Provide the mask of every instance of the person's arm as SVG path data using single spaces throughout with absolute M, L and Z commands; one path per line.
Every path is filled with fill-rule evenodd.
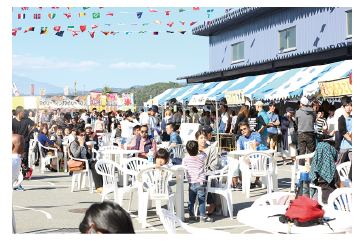
M 152 144 L 152 145 L 151 149 L 153 153 L 153 157 L 155 157 L 157 149 L 156 147 L 156 143 L 155 139 L 153 139 Z
M 136 137 L 127 147 L 128 150 L 134 150 L 136 143 Z
M 221 168 L 218 157 L 216 147 L 209 147 L 211 148 L 210 151 L 208 159 L 209 157 L 209 170 L 210 168 L 212 172 L 213 171 L 221 169 Z
M 258 127 L 260 122 L 262 126 L 261 129 L 258 130 L 258 134 L 259 132 L 262 136 L 262 134 L 264 130 L 265 128 L 266 130 L 267 125 L 264 121 L 262 117 L 257 117 L 258 122 L 257 123 Z
M 261 135 L 259 133 L 255 133 L 257 134 L 255 139 L 256 143 L 256 146 L 258 146 L 263 143 L 262 142 Z
M 340 137 L 345 137 L 346 138 L 345 136 L 347 132 L 345 120 L 344 116 L 340 116 L 338 120 L 338 128 Z M 343 138 L 339 138 L 341 139 Z
M 74 142 L 72 142 L 70 146 L 70 151 L 73 157 L 76 158 L 81 158 L 81 147 L 79 146 Z
M 277 114 L 276 117 L 276 121 L 274 122 L 273 123 L 274 126 L 279 126 L 280 124 L 279 118 Z

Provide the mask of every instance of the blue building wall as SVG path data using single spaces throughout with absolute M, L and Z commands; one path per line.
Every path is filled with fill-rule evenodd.
M 281 10 L 264 16 L 215 34 L 209 37 L 209 71 L 217 70 L 234 66 L 239 66 L 263 60 L 272 59 L 286 55 L 304 52 L 315 49 L 352 41 L 352 38 L 346 38 L 346 11 L 351 10 L 351 7 L 303 7 L 298 8 L 286 8 Z M 279 31 L 293 26 L 296 26 L 296 49 L 285 53 L 279 53 Z M 244 41 L 244 61 L 238 63 L 232 64 L 232 44 L 236 43 Z

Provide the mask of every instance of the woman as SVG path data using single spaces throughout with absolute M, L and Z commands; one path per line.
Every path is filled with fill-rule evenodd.
M 72 157 L 82 159 L 87 159 L 89 164 L 89 168 L 91 169 L 93 180 L 98 193 L 102 193 L 103 189 L 103 181 L 102 176 L 97 173 L 95 169 L 95 164 L 96 162 L 90 160 L 92 156 L 91 150 L 86 144 L 85 146 L 86 133 L 84 129 L 77 129 L 76 132 L 77 139 L 71 142 L 69 148 Z
M 97 119 L 94 124 L 94 129 L 95 133 L 105 133 L 105 129 L 104 122 L 102 119 L 102 115 L 101 114 L 97 114 Z
M 297 155 L 297 145 L 296 143 L 292 143 L 292 135 L 295 135 L 297 132 L 297 126 L 295 122 L 296 120 L 294 116 L 294 110 L 291 106 L 286 108 L 286 113 L 281 119 L 281 125 L 282 137 L 281 135 L 282 151 L 283 165 L 286 165 L 286 157 L 292 156 L 291 157 L 292 159 L 292 163 L 294 163 L 296 155 Z
M 114 120 L 114 116 L 112 112 L 109 112 L 108 115 L 108 132 L 111 133 L 112 131 L 112 130 L 111 126 Z
M 46 143 L 48 143 L 52 148 L 53 146 L 58 149 L 59 153 L 60 152 L 62 151 L 60 146 L 48 139 L 49 135 L 48 132 L 48 128 L 46 124 L 41 124 L 39 131 L 39 132 L 38 140 L 42 146 L 46 146 Z M 53 160 L 52 158 L 52 163 L 45 166 L 51 171 L 56 172 L 57 163 L 55 162 L 58 161 L 54 158 Z M 48 151 L 43 148 L 42 149 L 41 151 L 43 151 L 44 155 L 48 155 Z
M 85 214 L 84 220 L 80 223 L 79 228 L 80 232 L 84 234 L 93 234 L 116 233 L 120 233 L 135 234 L 133 226 L 132 221 L 129 214 L 118 204 L 109 202 L 100 203 L 92 204 Z
M 170 135 L 167 134 L 166 129 L 166 124 L 168 124 L 171 120 L 171 114 L 170 110 L 166 110 L 165 112 L 165 116 L 161 123 L 161 127 L 160 125 L 162 132 L 163 130 L 162 137 L 162 141 L 170 141 Z
M 199 130 L 195 133 L 195 137 L 198 144 L 199 152 L 205 151 L 204 152 L 206 153 L 207 157 L 204 163 L 204 167 L 206 172 L 212 171 L 219 170 L 222 168 L 219 162 L 218 157 L 217 150 L 215 146 L 212 147 L 212 146 L 206 143 L 208 139 L 208 133 L 203 130 Z M 215 210 L 217 206 L 217 208 L 218 214 L 221 210 L 221 200 L 218 194 L 208 193 L 207 200 L 207 204 L 211 205 L 210 206 L 207 212 L 205 213 L 210 216 Z M 215 186 L 216 182 L 215 184 L 212 180 L 211 186 Z
M 341 188 L 346 187 L 340 182 L 340 177 L 336 169 L 335 163 L 337 159 L 337 153 L 336 149 L 329 144 L 325 142 L 320 142 L 317 146 L 312 160 L 311 167 L 309 172 L 309 176 L 311 183 L 317 186 L 320 186 L 322 191 L 322 202 L 327 205 L 329 195 L 338 187 Z M 315 194 L 313 187 L 311 190 L 311 197 Z M 309 163 L 306 163 L 306 169 L 309 170 Z
M 185 111 L 185 115 L 186 119 L 185 117 L 185 123 L 192 123 L 192 118 L 190 116 L 190 111 L 188 110 Z M 183 122 L 183 117 L 182 120 Z
M 193 116 L 193 123 L 199 123 L 199 118 L 198 111 L 196 107 L 194 107 L 192 108 Z
M 28 110 L 29 114 L 28 118 L 32 120 L 34 123 L 35 121 L 35 116 L 33 111 L 32 110 Z
M 236 131 L 232 134 L 235 134 L 239 136 L 241 135 L 241 133 L 238 126 L 239 126 L 239 123 L 245 121 L 244 119 L 247 117 L 248 117 L 248 107 L 247 105 L 243 105 L 240 110 L 237 117 L 236 124 L 235 122 L 235 127 L 237 127 L 237 131 Z

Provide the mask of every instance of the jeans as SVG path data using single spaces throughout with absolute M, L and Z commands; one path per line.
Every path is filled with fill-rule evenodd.
M 29 167 L 28 169 L 28 164 L 29 148 L 29 142 L 25 142 L 24 148 L 25 152 L 24 157 L 23 155 L 23 159 L 22 161 L 24 165 L 27 169 L 28 171 Z
M 203 182 L 201 186 L 201 183 L 189 183 L 189 197 L 188 208 L 189 214 L 191 217 L 195 216 L 194 213 L 194 205 L 197 195 L 198 195 L 199 208 L 200 216 L 205 216 L 205 206 L 206 186 L 206 182 Z
M 261 138 L 262 144 L 266 146 L 267 145 L 268 135 L 261 135 Z

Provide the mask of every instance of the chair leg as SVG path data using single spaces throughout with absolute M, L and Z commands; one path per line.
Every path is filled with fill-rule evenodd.
M 272 175 L 273 189 L 274 192 L 278 192 L 278 178 L 277 174 L 273 174 L 275 175 Z
M 72 181 L 71 192 L 73 192 L 75 183 L 75 174 L 73 174 L 72 177 Z
M 251 176 L 250 172 L 246 180 L 246 197 L 249 198 L 250 196 L 250 189 L 252 174 Z
M 82 180 L 81 185 L 81 189 L 85 188 L 85 181 L 87 173 L 82 173 Z
M 130 209 L 133 197 L 133 192 L 131 192 L 130 195 L 130 199 L 128 209 L 129 212 L 130 210 Z
M 41 162 L 41 173 L 44 173 L 45 167 L 45 160 Z
M 89 185 L 90 193 L 93 193 L 93 180 L 91 171 L 90 170 L 88 171 Z M 85 184 L 85 179 L 84 182 Z
M 226 197 L 227 201 L 227 203 L 229 214 L 232 221 L 233 219 L 233 208 L 232 199 L 232 195 L 230 191 L 228 192 L 227 193 L 227 199 Z
M 148 195 L 150 194 L 146 193 L 145 192 L 146 198 L 143 199 L 144 202 L 143 203 L 142 218 L 141 216 L 142 222 L 141 220 L 142 226 L 143 229 L 144 227 L 145 229 L 146 225 L 147 209 L 149 201 L 150 201 L 152 200 L 148 200 Z
M 222 204 L 222 208 L 223 214 L 224 216 L 228 216 L 228 211 L 227 207 L 228 203 L 227 204 L 227 199 L 222 195 L 221 199 L 222 201 L 221 200 Z
M 159 215 L 161 207 L 161 200 L 156 200 L 156 214 Z M 170 206 L 169 204 L 168 206 Z M 168 208 L 169 210 L 169 207 Z
M 293 166 L 292 169 L 291 184 L 291 192 L 294 192 L 295 182 L 295 166 Z
M 118 201 L 118 204 L 121 206 L 123 206 L 123 199 L 124 193 L 123 189 L 119 189 L 118 192 L 118 199 L 117 197 Z

